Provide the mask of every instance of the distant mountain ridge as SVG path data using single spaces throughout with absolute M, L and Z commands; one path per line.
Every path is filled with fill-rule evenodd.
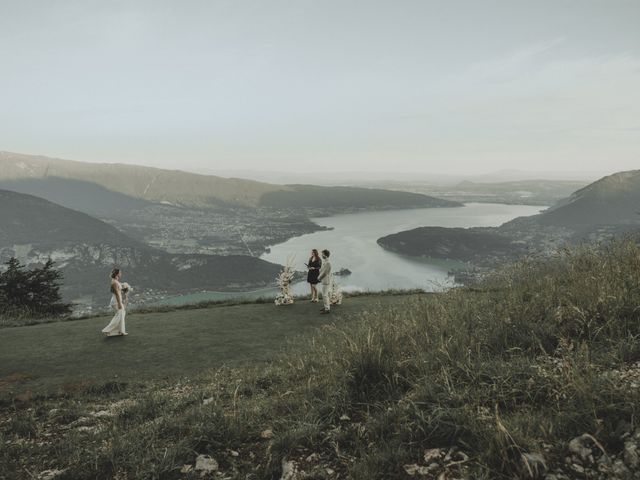
M 293 205 L 305 209 L 313 209 L 362 210 L 374 205 L 379 209 L 390 208 L 443 207 L 453 207 L 462 206 L 462 203 L 433 197 L 422 194 L 383 189 L 340 186 L 288 185 L 289 190 L 269 192 L 264 194 L 261 200 L 261 205 L 278 208 L 289 208 Z
M 373 209 L 454 206 L 462 205 L 457 202 L 442 200 L 426 195 L 386 190 L 350 187 L 321 187 L 310 185 L 278 185 L 250 180 L 203 175 L 176 170 L 169 170 L 135 165 L 90 163 L 5 152 L 0 152 L 0 188 L 36 195 L 93 214 L 98 213 L 102 205 L 112 203 L 126 209 L 137 201 L 173 204 L 196 208 L 209 208 L 218 206 L 255 207 L 270 207 L 284 209 L 341 209 L 350 208 Z M 95 200 L 94 193 L 102 199 L 102 203 Z M 90 199 L 85 207 L 84 198 Z
M 53 178 L 89 182 L 130 197 L 155 202 L 181 203 L 186 205 L 207 207 L 217 202 L 248 206 L 257 206 L 263 193 L 280 190 L 286 190 L 286 187 L 248 180 L 224 178 L 142 166 L 119 164 L 90 163 L 5 152 L 0 152 L 0 181 L 11 181 L 40 180 Z

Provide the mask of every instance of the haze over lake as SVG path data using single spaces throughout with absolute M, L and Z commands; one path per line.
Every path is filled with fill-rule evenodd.
M 270 252 L 260 257 L 265 260 L 276 263 L 285 264 L 292 257 L 295 270 L 304 270 L 312 247 L 321 250 L 327 247 L 331 252 L 331 262 L 334 271 L 344 268 L 351 270 L 352 274 L 338 279 L 344 290 L 359 290 L 408 289 L 415 288 L 433 290 L 450 283 L 447 272 L 460 263 L 434 259 L 415 260 L 385 250 L 376 243 L 377 239 L 386 235 L 424 226 L 459 227 L 481 227 L 498 226 L 516 217 L 534 215 L 547 207 L 535 206 L 477 203 L 468 203 L 464 207 L 411 209 L 336 215 L 312 220 L 320 225 L 332 228 L 332 230 L 322 231 L 297 237 L 272 247 Z M 308 294 L 308 284 L 295 284 L 294 294 Z

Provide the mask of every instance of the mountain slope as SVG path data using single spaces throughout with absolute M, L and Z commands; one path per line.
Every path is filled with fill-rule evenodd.
M 108 218 L 120 217 L 132 211 L 150 207 L 153 203 L 110 190 L 97 184 L 86 181 L 53 177 L 45 178 L 27 178 L 15 180 L 0 180 L 0 189 L 9 190 L 39 197 L 68 208 L 81 211 L 90 215 Z
M 248 180 L 224 178 L 142 166 L 118 164 L 97 164 L 4 152 L 0 152 L 0 181 L 16 181 L 53 178 L 88 182 L 131 197 L 156 202 L 166 202 L 205 207 L 218 203 L 224 203 L 247 206 L 257 206 L 260 198 L 266 192 L 287 189 L 285 187 Z
M 101 196 L 105 204 L 113 203 L 124 208 L 135 208 L 129 205 L 134 201 L 163 202 L 198 208 L 209 208 L 217 206 L 266 207 L 297 209 L 303 208 L 348 209 L 352 208 L 367 209 L 442 206 L 456 206 L 461 204 L 440 200 L 426 195 L 373 189 L 336 187 L 294 186 L 276 185 L 249 180 L 195 174 L 176 170 L 166 170 L 143 166 L 116 164 L 97 164 L 4 152 L 0 152 L 0 188 L 34 194 L 92 214 L 101 214 L 102 203 L 88 193 L 95 192 Z
M 169 295 L 195 290 L 226 290 L 255 288 L 271 284 L 280 266 L 252 257 L 236 255 L 227 256 L 172 254 L 157 250 L 129 237 L 113 227 L 86 214 L 69 209 L 40 198 L 15 192 L 0 190 L 0 260 L 4 262 L 11 256 L 17 256 L 23 263 L 32 264 L 41 263 L 52 257 L 65 275 L 63 292 L 68 300 L 84 296 L 90 297 L 87 303 L 104 303 L 108 297 L 108 273 L 113 266 L 119 266 L 124 270 L 127 281 L 139 287 L 140 299 L 145 297 L 144 292 L 156 291 L 155 295 Z
M 577 191 L 565 200 L 541 214 L 538 219 L 541 224 L 550 225 L 602 225 L 631 224 L 640 222 L 640 170 L 620 172 L 601 179 Z
M 0 248 L 16 244 L 30 244 L 46 248 L 79 243 L 119 245 L 142 249 L 148 249 L 145 245 L 128 237 L 115 228 L 84 213 L 69 209 L 35 196 L 0 189 Z

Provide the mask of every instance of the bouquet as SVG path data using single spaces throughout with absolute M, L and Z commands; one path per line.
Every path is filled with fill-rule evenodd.
M 130 292 L 131 294 L 133 290 L 132 287 L 127 283 L 125 282 L 121 284 L 122 300 L 123 304 L 128 307 L 129 296 Z

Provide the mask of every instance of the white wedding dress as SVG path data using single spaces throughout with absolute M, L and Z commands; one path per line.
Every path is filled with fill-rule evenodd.
M 124 299 L 122 299 L 123 303 L 123 308 L 119 310 L 117 308 L 117 299 L 115 293 L 112 293 L 112 297 L 110 303 L 110 307 L 117 311 L 114 316 L 110 322 L 106 327 L 101 330 L 108 336 L 112 336 L 127 335 L 126 330 L 125 323 L 126 309 L 125 311 Z M 116 282 L 120 291 L 122 297 L 122 289 L 120 283 Z

